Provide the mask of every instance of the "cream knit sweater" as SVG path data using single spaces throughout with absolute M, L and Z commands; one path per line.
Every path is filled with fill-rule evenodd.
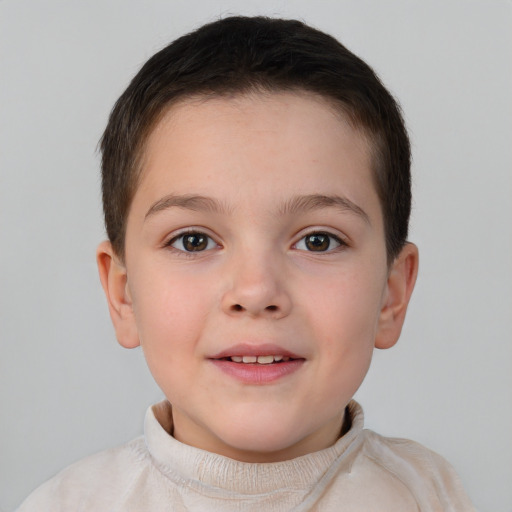
M 353 400 L 348 407 L 352 424 L 350 430 L 330 448 L 284 462 L 255 464 L 237 461 L 183 444 L 168 434 L 172 429 L 172 411 L 169 402 L 162 402 L 148 409 L 145 421 L 145 436 L 120 447 L 91 456 L 69 467 L 35 491 L 19 508 L 17 512 L 86 512 L 241 511 L 274 512 L 297 511 L 370 512 L 441 512 L 469 512 L 474 510 L 451 466 L 441 457 L 418 444 L 407 440 L 385 438 L 363 428 L 363 411 Z

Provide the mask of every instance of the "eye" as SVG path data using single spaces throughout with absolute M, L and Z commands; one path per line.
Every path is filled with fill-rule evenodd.
M 205 234 L 200 232 L 187 232 L 179 235 L 170 240 L 170 241 L 167 245 L 184 252 L 199 252 L 212 249 L 217 245 L 214 240 Z
M 301 250 L 313 252 L 324 252 L 331 251 L 345 244 L 341 239 L 331 234 L 324 232 L 316 232 L 312 233 L 309 233 L 295 244 L 295 248 Z

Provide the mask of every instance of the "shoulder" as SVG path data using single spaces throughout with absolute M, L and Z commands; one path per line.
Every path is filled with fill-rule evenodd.
M 113 504 L 119 495 L 127 491 L 132 484 L 140 478 L 142 472 L 146 471 L 150 464 L 150 457 L 145 446 L 143 438 L 137 438 L 127 444 L 89 456 L 71 465 L 35 490 L 21 505 L 16 512 L 36 512 L 83 511 L 94 510 L 94 506 L 107 506 Z M 107 480 L 109 485 L 104 485 Z
M 439 475 L 446 477 L 457 476 L 451 465 L 441 456 L 417 442 L 408 439 L 384 437 L 370 430 L 364 430 L 364 449 L 365 455 L 374 460 L 374 462 L 386 469 L 393 472 L 399 472 L 403 469 L 421 473 L 425 476 L 430 476 L 435 477 Z
M 391 477 L 401 482 L 411 493 L 415 497 L 418 504 L 425 502 L 437 504 L 440 510 L 455 511 L 470 511 L 474 510 L 453 467 L 441 456 L 416 442 L 405 439 L 384 437 L 369 430 L 363 430 L 364 439 L 362 454 L 383 472 L 387 473 Z

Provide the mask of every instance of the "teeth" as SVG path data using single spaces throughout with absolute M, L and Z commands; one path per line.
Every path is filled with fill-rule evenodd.
M 245 363 L 250 364 L 248 363 L 269 364 L 281 361 L 285 362 L 290 360 L 290 357 L 279 355 L 266 355 L 262 356 L 230 356 L 231 361 L 238 363 Z

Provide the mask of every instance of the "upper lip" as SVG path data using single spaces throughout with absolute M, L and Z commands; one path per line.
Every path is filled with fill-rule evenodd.
M 277 345 L 268 343 L 258 344 L 251 344 L 244 343 L 240 344 L 234 345 L 208 357 L 211 359 L 218 359 L 227 358 L 235 356 L 257 356 L 276 355 L 280 355 L 294 359 L 303 359 L 303 357 L 281 347 Z

